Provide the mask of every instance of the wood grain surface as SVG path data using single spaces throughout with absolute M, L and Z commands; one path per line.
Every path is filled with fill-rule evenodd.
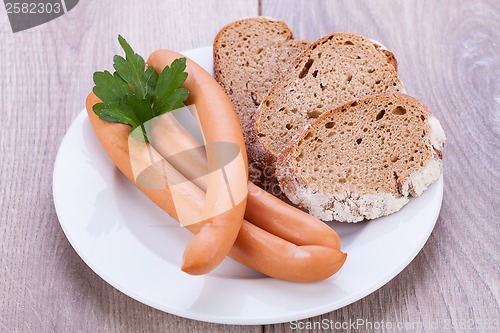
M 238 326 L 211 324 L 182 318 L 159 311 L 129 298 L 106 283 L 79 258 L 63 234 L 54 209 L 51 190 L 53 166 L 58 147 L 68 127 L 83 106 L 85 97 L 92 86 L 91 76 L 94 71 L 111 67 L 111 56 L 119 51 L 115 38 L 119 33 L 127 37 L 138 53 L 146 55 L 159 47 L 181 50 L 210 45 L 217 31 L 232 20 L 260 14 L 286 20 L 298 38 L 314 40 L 333 31 L 356 32 L 378 40 L 394 52 L 399 62 L 399 72 L 408 92 L 426 102 L 441 121 L 448 139 L 444 152 L 445 181 L 443 205 L 436 227 L 422 251 L 408 267 L 385 286 L 363 299 L 339 310 L 300 322 L 305 326 L 324 319 L 339 323 L 360 318 L 374 323 L 387 322 L 425 323 L 426 327 L 407 330 L 433 332 L 430 323 L 439 322 L 442 332 L 448 323 L 451 332 L 460 330 L 460 323 L 471 331 L 484 332 L 484 324 L 500 319 L 500 243 L 499 239 L 500 225 L 500 2 L 495 0 L 351 1 L 288 0 L 216 1 L 191 0 L 103 1 L 82 0 L 71 12 L 47 24 L 16 34 L 12 34 L 4 9 L 0 10 L 0 102 L 0 157 L 0 332 L 321 332 L 329 329 L 296 329 L 289 323 L 261 326 Z M 359 331 L 396 332 L 405 329 L 364 329 Z

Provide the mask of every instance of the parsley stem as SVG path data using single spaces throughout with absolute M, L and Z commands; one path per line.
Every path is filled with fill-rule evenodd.
M 144 139 L 145 142 L 148 143 L 149 143 L 149 138 L 143 123 L 143 124 L 140 125 Z

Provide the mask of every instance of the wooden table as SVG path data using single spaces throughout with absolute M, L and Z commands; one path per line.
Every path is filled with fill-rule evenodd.
M 54 161 L 60 143 L 67 129 L 84 104 L 85 97 L 91 88 L 93 71 L 111 68 L 113 55 L 120 51 L 115 37 L 122 33 L 132 44 L 138 53 L 145 55 L 158 48 L 181 50 L 210 45 L 217 31 L 232 20 L 250 16 L 263 15 L 283 19 L 291 26 L 297 38 L 313 40 L 331 32 L 344 31 L 359 33 L 381 41 L 395 53 L 399 62 L 399 71 L 408 91 L 428 104 L 441 121 L 448 138 L 444 155 L 445 177 L 444 200 L 436 228 L 421 252 L 406 269 L 384 287 L 354 304 L 321 316 L 302 321 L 304 325 L 327 318 L 341 323 L 359 317 L 374 322 L 439 322 L 453 327 L 461 323 L 478 331 L 486 323 L 500 319 L 499 303 L 500 137 L 500 2 L 496 0 L 399 1 L 395 0 L 349 1 L 224 0 L 220 1 L 192 0 L 102 1 L 83 0 L 68 14 L 44 25 L 16 34 L 12 34 L 4 9 L 0 10 L 0 102 L 0 157 L 0 332 L 263 332 L 294 332 L 289 323 L 263 326 L 232 326 L 212 324 L 185 319 L 156 310 L 129 298 L 106 283 L 89 268 L 73 250 L 62 231 L 53 205 L 51 187 Z

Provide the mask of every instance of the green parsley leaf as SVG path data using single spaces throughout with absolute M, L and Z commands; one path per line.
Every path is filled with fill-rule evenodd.
M 126 95 L 119 105 L 121 109 L 125 111 L 129 114 L 134 114 L 136 118 L 138 126 L 146 122 L 154 118 L 151 103 L 144 99 L 140 99 L 135 95 Z
M 134 115 L 132 115 L 125 111 L 119 106 L 117 104 L 111 103 L 106 104 L 102 103 L 98 103 L 93 106 L 93 111 L 98 115 L 100 119 L 111 122 L 114 122 L 126 124 L 132 126 L 133 129 L 138 126 L 138 122 Z
M 184 105 L 183 103 L 188 97 L 188 92 L 186 89 L 178 87 L 186 80 L 188 74 L 184 71 L 186 67 L 186 58 L 180 58 L 173 61 L 170 67 L 168 66 L 164 68 L 158 79 L 155 91 L 154 100 L 154 106 L 153 110 L 155 115 L 157 116 L 176 109 L 180 108 Z
M 98 97 L 105 103 L 114 103 L 122 99 L 122 97 L 128 94 L 132 94 L 132 90 L 131 90 L 129 85 L 118 75 L 116 73 L 112 74 L 108 71 L 102 72 L 94 72 L 93 78 L 95 85 L 93 89 L 94 94 Z
M 113 57 L 115 71 L 128 83 L 132 86 L 135 94 L 141 99 L 146 97 L 148 88 L 147 79 L 144 73 L 145 65 L 145 61 L 140 55 L 136 54 L 130 46 L 122 36 L 118 36 L 118 40 L 125 52 L 126 57 L 125 60 L 122 56 L 116 55 Z
M 147 90 L 146 99 L 152 103 L 154 96 L 156 86 L 158 79 L 158 74 L 153 67 L 148 67 L 144 74 L 146 78 Z
M 182 107 L 188 96 L 187 90 L 180 87 L 187 78 L 186 67 L 186 58 L 175 59 L 171 65 L 166 67 L 159 76 L 152 66 L 145 70 L 145 61 L 140 55 L 136 54 L 124 38 L 119 35 L 118 40 L 125 53 L 125 58 L 117 55 L 113 58 L 115 71 L 112 75 L 109 71 L 94 73 L 93 77 L 95 85 L 92 91 L 103 101 L 93 106 L 93 110 L 102 120 L 130 125 L 132 131 L 139 127 L 142 131 L 131 133 L 142 133 L 142 140 L 148 141 L 146 128 L 147 122 L 157 116 Z M 141 137 L 135 134 L 136 138 Z

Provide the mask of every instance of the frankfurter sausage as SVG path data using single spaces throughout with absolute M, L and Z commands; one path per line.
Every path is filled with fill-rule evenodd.
M 340 238 L 336 232 L 326 224 L 313 216 L 284 202 L 278 198 L 255 185 L 250 183 L 247 201 L 247 207 L 244 218 L 259 227 L 279 237 L 299 246 L 314 245 L 340 250 L 341 244 Z
M 262 229 L 251 223 L 247 222 L 242 224 L 241 230 L 235 243 L 230 253 L 230 257 L 243 264 L 267 275 L 276 278 L 289 281 L 300 282 L 313 282 L 325 279 L 336 273 L 343 265 L 348 254 L 343 253 L 336 249 L 330 247 L 317 245 L 307 245 L 299 246 L 285 240 Z
M 167 168 L 166 172 L 169 176 L 169 183 L 182 184 L 176 187 L 175 193 L 176 199 L 174 203 L 172 194 L 166 182 L 163 190 L 145 189 L 138 185 L 132 169 L 128 140 L 130 132 L 130 127 L 122 124 L 103 121 L 93 112 L 92 106 L 100 101 L 92 92 L 87 99 L 86 105 L 90 121 L 101 144 L 113 162 L 128 179 L 139 188 L 158 205 L 176 220 L 180 220 L 179 212 L 202 216 L 205 203 L 204 194 L 189 186 L 184 177 L 174 180 L 176 172 L 167 162 L 162 164 Z M 229 252 L 238 234 L 245 210 L 246 198 L 230 209 L 216 216 L 209 218 L 201 224 L 199 223 L 188 226 L 195 235 L 186 248 L 184 254 L 182 270 L 194 275 L 207 273 L 218 265 Z M 145 164 L 150 163 L 152 154 L 154 160 L 163 160 L 153 148 L 146 144 L 146 151 L 140 153 L 140 147 L 134 151 L 134 161 Z M 243 139 L 239 137 L 237 132 L 233 132 L 234 136 L 228 138 L 237 144 L 243 145 Z M 202 200 L 195 211 L 190 203 L 193 197 L 200 197 L 196 200 Z M 220 184 L 214 182 L 215 191 L 220 191 Z M 205 134 L 208 139 L 213 131 L 209 134 Z M 191 205 L 183 208 L 182 205 Z

